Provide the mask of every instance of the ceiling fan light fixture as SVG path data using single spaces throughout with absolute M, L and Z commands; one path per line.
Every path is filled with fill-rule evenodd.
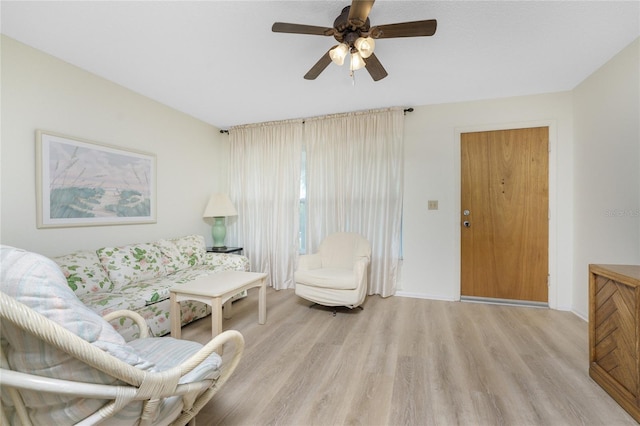
M 356 51 L 352 53 L 351 54 L 350 71 L 355 71 L 365 67 L 366 64 L 361 55 L 358 51 Z
M 374 4 L 375 0 L 351 0 L 351 4 L 343 8 L 341 13 L 334 21 L 332 27 L 328 27 L 282 22 L 275 22 L 272 27 L 272 32 L 314 35 L 321 36 L 332 36 L 339 44 L 332 47 L 326 52 L 319 59 L 303 77 L 307 80 L 314 80 L 333 62 L 342 66 L 348 52 L 351 54 L 350 65 L 350 75 L 354 77 L 354 71 L 365 67 L 374 81 L 378 81 L 385 78 L 388 74 L 374 52 L 376 40 L 385 39 L 430 36 L 435 34 L 438 22 L 434 19 L 394 23 L 377 26 L 371 26 L 369 15 Z
M 341 43 L 334 48 L 330 50 L 329 54 L 331 59 L 335 64 L 339 65 L 343 65 L 346 56 L 349 50 L 348 45 Z
M 365 37 L 359 37 L 355 42 L 355 46 L 359 51 L 362 58 L 368 58 L 373 52 L 375 48 L 375 42 L 373 38 L 369 37 L 363 38 Z

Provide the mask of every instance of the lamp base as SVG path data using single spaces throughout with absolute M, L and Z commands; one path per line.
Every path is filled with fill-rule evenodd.
M 226 235 L 225 217 L 214 217 L 214 224 L 212 228 L 213 248 L 216 249 L 221 249 L 226 247 L 224 242 Z

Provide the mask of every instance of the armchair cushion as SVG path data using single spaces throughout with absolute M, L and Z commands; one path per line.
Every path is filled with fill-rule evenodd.
M 319 269 L 305 270 L 298 269 L 295 275 L 296 283 L 301 284 L 324 288 L 343 289 L 355 289 L 358 283 L 353 268 L 349 269 L 329 268 L 317 268 Z
M 329 235 L 322 242 L 319 247 L 318 252 L 322 260 L 322 268 L 335 268 L 352 269 L 356 261 L 361 258 L 369 259 L 371 255 L 371 249 L 368 241 L 359 234 L 350 232 L 342 232 Z
M 298 271 L 309 270 L 317 269 L 322 267 L 322 257 L 318 254 L 311 254 L 309 255 L 301 255 L 299 258 Z
M 174 339 L 170 337 L 155 337 L 135 340 L 128 343 L 142 356 L 154 362 L 154 367 L 149 371 L 162 372 L 181 364 L 203 347 L 196 342 Z M 194 369 L 179 379 L 179 384 L 191 383 L 207 379 L 215 380 L 219 378 L 222 362 L 221 358 L 217 353 L 213 353 Z M 164 400 L 156 413 L 154 424 L 157 420 L 174 418 L 184 408 L 181 398 L 173 397 Z M 139 414 L 139 408 L 133 403 L 130 408 L 118 414 L 114 419 L 121 423 L 126 419 L 127 423 L 135 424 Z

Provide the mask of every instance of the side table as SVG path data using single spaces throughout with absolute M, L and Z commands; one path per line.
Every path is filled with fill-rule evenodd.
M 234 254 L 243 255 L 243 247 L 229 247 L 226 246 L 222 247 L 206 247 L 206 251 L 210 253 L 230 254 Z M 246 290 L 243 291 L 234 296 L 231 301 L 233 301 L 247 297 L 248 294 Z
M 243 247 L 228 247 L 224 246 L 226 247 L 207 247 L 206 250 L 207 252 L 218 253 L 235 253 L 242 254 L 243 250 Z

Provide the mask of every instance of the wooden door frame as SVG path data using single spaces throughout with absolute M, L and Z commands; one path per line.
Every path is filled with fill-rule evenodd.
M 461 177 L 461 134 L 466 133 L 542 127 L 549 127 L 549 145 L 548 166 L 549 174 L 548 178 L 549 190 L 548 198 L 549 206 L 548 264 L 549 272 L 548 303 L 549 308 L 557 309 L 558 303 L 557 260 L 557 177 L 557 124 L 556 120 L 542 120 L 538 121 L 513 122 L 494 124 L 489 124 L 455 127 L 454 150 L 454 186 L 457 192 L 454 198 L 454 233 L 455 239 L 454 252 L 456 257 L 455 262 L 458 267 L 455 272 L 455 277 L 458 284 L 454 298 L 459 301 L 461 297 L 461 225 L 460 221 L 461 215 L 461 194 L 462 190 Z

